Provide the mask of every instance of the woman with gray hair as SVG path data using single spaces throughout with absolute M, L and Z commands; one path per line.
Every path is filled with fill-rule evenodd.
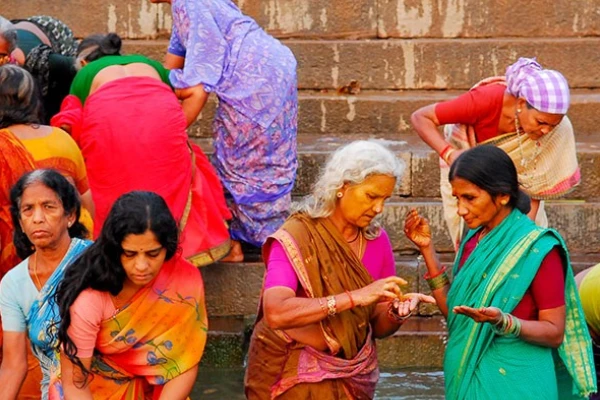
M 69 27 L 61 21 L 49 16 L 34 16 L 10 21 L 0 16 L 0 65 L 9 63 L 16 64 L 25 68 L 34 76 L 41 91 L 43 103 L 43 122 L 48 123 L 51 117 L 58 112 L 61 102 L 68 94 L 71 83 L 75 75 L 74 56 L 77 44 Z
M 246 396 L 250 399 L 278 398 L 283 399 L 315 398 L 330 399 L 355 398 L 372 398 L 379 375 L 374 340 L 393 334 L 412 313 L 420 301 L 434 302 L 433 298 L 416 293 L 402 296 L 399 286 L 407 283 L 395 275 L 395 264 L 390 241 L 385 231 L 373 219 L 383 211 L 385 201 L 391 196 L 406 167 L 391 151 L 375 141 L 356 141 L 337 150 L 332 156 L 314 187 L 312 194 L 301 203 L 280 229 L 268 238 L 263 248 L 263 255 L 267 265 L 258 317 L 250 344 L 248 367 L 245 378 Z

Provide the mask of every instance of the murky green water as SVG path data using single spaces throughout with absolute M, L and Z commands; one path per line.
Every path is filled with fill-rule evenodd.
M 443 372 L 434 370 L 388 370 L 382 371 L 376 393 L 376 400 L 423 400 L 444 399 L 444 389 Z M 245 398 L 243 394 L 243 370 L 205 369 L 200 371 L 197 383 L 191 396 L 191 400 L 241 400 Z

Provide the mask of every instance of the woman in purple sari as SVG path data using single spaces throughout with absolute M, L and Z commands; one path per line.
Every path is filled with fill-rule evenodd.
M 287 216 L 297 167 L 296 146 L 297 116 L 296 58 L 288 48 L 262 30 L 254 20 L 244 15 L 231 0 L 150 0 L 154 3 L 170 3 L 172 8 L 173 28 L 165 64 L 170 70 L 170 80 L 182 102 L 188 125 L 193 123 L 204 106 L 210 93 L 214 91 L 219 101 L 213 124 L 214 148 L 213 162 L 227 192 L 233 217 L 230 227 L 233 244 L 231 253 L 223 261 L 243 261 L 241 242 L 260 247 L 266 238 L 280 227 Z

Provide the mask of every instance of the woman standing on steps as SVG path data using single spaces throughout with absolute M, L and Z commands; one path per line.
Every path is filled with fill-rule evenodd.
M 233 216 L 230 228 L 233 244 L 231 253 L 223 261 L 243 261 L 241 242 L 260 247 L 269 235 L 278 229 L 288 215 L 297 166 L 296 148 L 297 104 L 296 59 L 288 48 L 262 30 L 254 20 L 243 14 L 232 0 L 150 0 L 154 3 L 170 3 L 172 8 L 173 28 L 165 64 L 171 70 L 170 79 L 183 103 L 188 126 L 194 122 L 204 106 L 211 92 L 215 93 L 219 101 L 213 125 L 214 145 L 215 152 L 212 161 L 229 196 L 228 200 Z
M 61 382 L 65 400 L 118 400 L 149 399 L 186 400 L 192 389 L 206 342 L 207 326 L 203 281 L 199 270 L 183 258 L 178 247 L 178 226 L 164 200 L 155 193 L 135 191 L 123 195 L 115 202 L 95 243 L 65 271 L 65 275 L 56 292 L 61 322 L 59 328 L 61 375 L 53 375 L 53 383 Z M 56 392 L 49 399 L 58 400 L 61 392 Z
M 516 165 L 520 183 L 531 198 L 531 210 L 528 215 L 541 226 L 546 227 L 547 223 L 543 200 L 559 197 L 569 192 L 580 182 L 580 171 L 578 166 L 573 128 L 566 115 L 570 102 L 569 86 L 563 75 L 556 71 L 543 69 L 534 59 L 521 58 L 508 68 L 505 77 L 488 78 L 480 82 L 468 92 L 454 99 L 426 106 L 414 112 L 411 118 L 412 125 L 423 141 L 439 154 L 441 174 L 440 187 L 446 220 L 455 248 L 460 244 L 464 226 L 457 214 L 448 179 L 448 168 L 462 151 L 480 144 L 492 144 L 507 152 Z M 444 124 L 445 140 L 440 135 L 437 127 Z
M 96 210 L 94 237 L 98 235 L 113 203 L 121 195 L 133 190 L 144 190 L 156 192 L 164 198 L 180 226 L 183 256 L 198 267 L 217 261 L 229 252 L 230 240 L 225 220 L 231 218 L 217 174 L 206 156 L 199 147 L 190 142 L 186 132 L 185 115 L 168 81 L 168 72 L 159 62 L 140 55 L 120 55 L 122 40 L 114 32 L 104 35 L 93 35 L 82 40 L 77 52 L 77 62 L 81 67 L 72 84 L 71 93 L 63 103 L 61 112 L 52 119 L 52 124 L 68 130 L 79 145 L 84 156 Z
M 57 337 L 51 334 L 52 324 L 56 322 L 59 310 L 52 301 L 57 285 L 61 280 L 68 265 L 91 244 L 84 239 L 88 232 L 79 221 L 80 203 L 78 194 L 70 182 L 55 170 L 41 169 L 23 175 L 11 189 L 11 214 L 15 223 L 14 243 L 22 262 L 8 272 L 0 283 L 0 312 L 2 319 L 3 342 L 1 348 L 3 355 L 0 370 L 0 397 L 4 399 L 48 399 L 50 377 L 59 367 L 56 348 Z M 35 356 L 33 365 L 30 361 L 31 352 Z
M 421 301 L 434 302 L 432 297 L 413 293 L 400 298 L 400 287 L 407 283 L 395 275 L 395 263 L 390 241 L 385 231 L 374 218 L 383 211 L 385 201 L 391 196 L 406 167 L 392 152 L 374 141 L 357 141 L 337 150 L 326 165 L 310 196 L 298 208 L 278 231 L 269 238 L 263 248 L 267 267 L 258 318 L 252 335 L 245 381 L 245 392 L 248 399 L 309 399 L 332 400 L 373 398 L 379 372 L 374 338 L 383 338 L 396 332 Z
M 452 271 L 454 278 L 451 284 L 437 257 L 428 222 L 415 210 L 410 211 L 405 220 L 405 234 L 420 249 L 428 271 L 425 277 L 442 313 L 447 319 L 449 336 L 444 361 L 446 396 L 448 400 L 537 399 L 550 400 L 582 398 L 597 390 L 591 344 L 564 241 L 556 231 L 539 227 L 525 215 L 530 210 L 530 199 L 519 188 L 516 168 L 507 154 L 494 146 L 484 145 L 465 151 L 451 164 L 449 176 L 459 215 L 470 229 L 460 246 Z

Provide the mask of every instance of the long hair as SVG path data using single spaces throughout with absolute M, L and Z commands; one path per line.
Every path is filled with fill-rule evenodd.
M 494 199 L 499 195 L 505 194 L 510 196 L 510 200 L 508 204 L 511 208 L 516 208 L 526 214 L 530 211 L 531 206 L 529 196 L 524 192 L 520 188 L 517 171 L 512 159 L 502 150 L 492 145 L 481 145 L 466 151 L 460 155 L 450 167 L 449 176 L 450 181 L 456 178 L 462 178 L 474 184 L 488 193 Z
M 42 120 L 42 109 L 41 94 L 35 80 L 29 72 L 23 68 L 16 65 L 8 64 L 0 66 L 0 129 L 8 127 L 15 124 L 40 124 Z
M 108 55 L 120 55 L 122 43 L 120 36 L 115 33 L 109 33 L 107 34 L 97 34 L 91 35 L 83 39 L 80 43 L 77 50 L 77 55 L 75 63 L 76 68 L 80 69 L 83 65 L 83 61 L 90 62 L 97 60 Z
M 372 175 L 386 175 L 396 179 L 396 186 L 398 186 L 405 170 L 405 163 L 396 157 L 394 153 L 376 140 L 360 140 L 348 144 L 335 151 L 331 156 L 313 187 L 311 194 L 298 203 L 292 205 L 292 212 L 303 212 L 313 218 L 325 218 L 333 214 L 336 206 L 336 193 L 346 184 L 354 185 L 359 184 Z M 368 239 L 374 239 L 379 233 L 379 223 L 375 220 L 363 231 Z
M 51 169 L 40 169 L 25 174 L 15 183 L 10 192 L 10 198 L 11 204 L 10 211 L 14 226 L 13 241 L 17 254 L 20 258 L 24 259 L 33 254 L 35 250 L 33 245 L 21 227 L 20 220 L 20 207 L 23 194 L 26 189 L 34 183 L 38 183 L 42 184 L 53 191 L 59 199 L 66 215 L 74 214 L 76 218 L 74 223 L 68 229 L 68 233 L 71 238 L 86 238 L 88 233 L 84 225 L 79 222 L 81 207 L 79 195 L 74 187 L 63 175 L 56 171 Z
M 56 292 L 55 299 L 60 313 L 60 324 L 58 328 L 58 338 L 63 347 L 65 355 L 83 371 L 85 383 L 89 373 L 77 356 L 77 348 L 67 332 L 71 323 L 70 308 L 82 291 L 89 288 L 116 296 L 122 291 L 126 277 L 126 273 L 121 263 L 122 243 L 128 235 L 140 235 L 150 230 L 156 237 L 157 241 L 166 249 L 166 260 L 170 260 L 178 252 L 178 226 L 163 198 L 153 192 L 133 191 L 120 196 L 113 205 L 97 239 L 78 259 L 68 266 Z

